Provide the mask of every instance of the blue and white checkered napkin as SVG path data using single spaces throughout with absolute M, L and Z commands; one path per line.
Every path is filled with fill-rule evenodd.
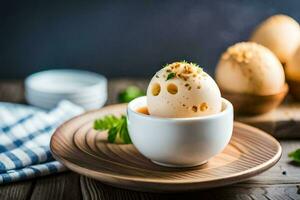
M 67 101 L 62 101 L 56 108 L 48 112 L 41 111 L 41 110 L 15 104 L 0 103 L 0 184 L 10 182 L 27 179 L 35 177 L 63 171 L 67 169 L 63 165 L 53 159 L 51 154 L 49 145 L 51 136 L 56 128 L 65 121 L 83 112 L 82 108 Z

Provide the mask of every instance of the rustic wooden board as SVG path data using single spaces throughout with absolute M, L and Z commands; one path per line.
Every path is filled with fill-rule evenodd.
M 48 199 L 50 200 L 55 199 L 71 199 L 73 200 L 82 199 L 81 191 L 79 181 L 79 175 L 75 173 L 69 172 L 58 174 L 54 176 L 41 177 L 37 179 L 23 181 L 15 183 L 9 184 L 4 185 L 0 187 L 0 200 L 24 200 L 29 199 L 33 200 Z
M 25 200 L 29 198 L 30 198 L 32 190 L 34 187 L 34 185 L 32 181 L 22 181 L 24 182 L 20 182 L 11 184 L 4 185 L 0 187 L 0 199 L 3 200 L 13 200 L 11 199 L 18 200 Z
M 65 173 L 59 174 L 55 176 L 49 176 L 38 179 L 36 179 L 35 186 L 32 191 L 30 200 L 39 200 L 43 199 L 56 200 L 63 200 L 68 199 L 77 200 L 81 199 L 81 191 L 79 181 L 79 175 L 74 173 L 66 172 L 68 173 Z
M 285 102 L 276 109 L 268 113 L 262 115 L 254 116 L 236 116 L 236 120 L 241 122 L 246 123 L 259 128 L 269 133 L 277 138 L 288 139 L 296 139 L 300 138 L 300 102 L 294 101 L 289 97 Z
M 90 178 L 82 176 L 81 179 L 81 184 L 83 192 L 83 199 L 87 200 L 106 199 L 104 200 L 123 199 L 161 200 L 168 199 L 183 199 L 191 199 L 228 200 L 286 200 L 284 199 L 293 200 L 299 200 L 300 197 L 298 193 L 298 189 L 296 184 L 282 185 L 245 185 L 237 185 L 224 187 L 215 189 L 205 190 L 196 191 L 187 193 L 163 194 L 155 193 L 150 193 L 131 191 L 113 187 L 102 183 Z

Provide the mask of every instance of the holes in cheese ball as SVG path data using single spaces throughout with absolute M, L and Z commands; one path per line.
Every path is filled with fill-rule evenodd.
M 158 96 L 161 90 L 160 84 L 158 83 L 154 83 L 152 86 L 152 90 L 151 91 L 153 96 Z
M 174 83 L 170 83 L 169 85 L 168 83 L 167 90 L 169 93 L 174 95 L 175 94 L 178 92 L 178 88 Z

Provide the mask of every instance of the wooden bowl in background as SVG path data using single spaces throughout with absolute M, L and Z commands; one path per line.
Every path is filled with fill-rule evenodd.
M 294 80 L 287 80 L 289 87 L 290 94 L 294 97 L 295 100 L 300 101 L 300 81 Z
M 257 95 L 245 94 L 230 92 L 221 89 L 222 93 L 222 96 L 228 100 L 233 104 L 235 113 L 237 114 L 252 115 L 256 115 L 265 113 L 270 111 L 278 107 L 283 100 L 286 95 L 287 95 L 289 88 L 287 84 L 285 84 L 281 92 L 277 94 L 271 95 Z M 300 84 L 299 86 L 299 92 L 300 90 Z

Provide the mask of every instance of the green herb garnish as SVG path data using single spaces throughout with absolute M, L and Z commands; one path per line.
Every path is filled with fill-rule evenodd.
M 138 97 L 146 95 L 145 94 L 145 92 L 139 88 L 135 86 L 130 86 L 128 87 L 119 94 L 118 98 L 119 102 L 123 103 L 127 103 L 134 99 Z
M 300 164 L 300 149 L 298 149 L 294 151 L 289 153 L 288 156 L 290 158 L 294 161 Z
M 177 75 L 173 72 L 169 73 L 166 79 L 166 81 L 167 81 L 175 77 Z
M 127 125 L 127 121 L 126 116 L 123 115 L 120 117 L 119 118 L 113 115 L 108 115 L 100 119 L 95 120 L 94 123 L 94 129 L 99 131 L 103 131 L 108 130 L 108 142 L 113 143 L 121 143 L 128 144 L 132 143 L 128 132 Z

